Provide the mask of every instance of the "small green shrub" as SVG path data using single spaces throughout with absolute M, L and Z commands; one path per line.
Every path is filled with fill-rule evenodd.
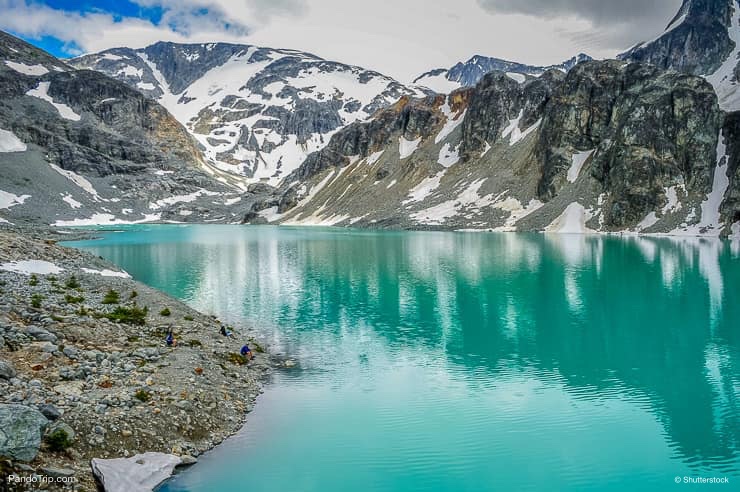
M 51 284 L 55 284 L 58 282 L 58 278 L 56 276 L 52 275 L 48 275 L 46 278 Z
M 138 292 L 134 290 L 135 291 L 132 291 L 129 297 L 130 300 L 132 300 L 138 297 Z
M 32 286 L 36 286 L 40 283 L 36 274 L 32 274 L 29 281 L 29 285 Z
M 253 340 L 250 340 L 250 344 L 254 351 L 258 353 L 264 353 L 265 351 L 263 347 Z
M 134 397 L 140 401 L 145 403 L 151 400 L 151 393 L 143 389 L 140 389 L 135 392 Z
M 84 297 L 80 296 L 74 296 L 66 293 L 64 298 L 66 303 L 69 304 L 80 304 L 84 301 Z
M 122 306 L 117 306 L 112 312 L 105 315 L 106 318 L 112 321 L 120 322 L 125 324 L 136 325 L 143 325 L 145 324 L 148 311 L 148 307 L 141 308 L 136 305 L 130 307 Z
M 194 339 L 192 339 L 187 342 L 187 344 L 188 346 L 193 347 L 202 347 L 202 343 L 200 340 Z
M 102 301 L 102 304 L 108 305 L 113 304 L 118 304 L 120 301 L 120 296 L 118 292 L 112 289 L 109 289 L 107 293 L 105 295 Z
M 245 365 L 248 363 L 248 359 L 240 354 L 236 353 L 229 353 L 227 356 L 227 360 L 233 364 L 238 365 Z
M 160 311 L 160 315 L 166 317 L 170 316 L 171 314 L 171 312 L 169 308 L 167 306 Z
M 74 444 L 65 430 L 60 428 L 55 430 L 49 434 L 46 438 L 46 442 L 49 448 L 53 452 L 59 452 L 64 451 L 70 447 Z
M 76 313 L 79 316 L 86 316 L 88 315 L 88 311 L 86 307 L 84 306 L 80 306 Z
M 42 295 L 38 294 L 33 294 L 31 297 L 31 306 L 34 308 L 38 309 L 42 307 L 42 301 L 44 298 Z
M 76 277 L 76 276 L 73 275 L 69 277 L 65 283 L 65 287 L 69 289 L 77 289 L 81 287 L 81 285 Z
M 189 321 L 194 321 L 194 318 L 192 316 L 188 315 L 184 315 L 183 318 L 184 320 Z

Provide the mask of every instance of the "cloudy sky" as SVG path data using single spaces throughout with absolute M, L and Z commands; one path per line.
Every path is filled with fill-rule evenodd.
M 240 42 L 279 48 L 292 48 L 312 52 L 325 58 L 359 65 L 385 73 L 405 82 L 432 68 L 450 66 L 475 54 L 504 58 L 534 64 L 550 64 L 559 62 L 579 52 L 585 52 L 597 58 L 610 57 L 641 40 L 651 39 L 662 31 L 680 7 L 681 0 L 300 0 L 45 0 L 0 0 L 0 29 L 11 32 L 59 56 L 70 56 L 119 46 L 142 47 L 159 40 L 203 42 L 218 41 Z

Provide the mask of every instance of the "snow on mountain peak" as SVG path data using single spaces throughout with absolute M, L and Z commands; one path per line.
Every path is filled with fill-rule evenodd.
M 368 118 L 377 110 L 392 104 L 404 95 L 422 95 L 419 91 L 405 86 L 387 76 L 358 67 L 325 60 L 312 54 L 298 51 L 221 43 L 201 44 L 181 44 L 161 42 L 140 50 L 119 48 L 74 59 L 70 63 L 77 67 L 98 70 L 125 82 L 163 104 L 192 134 L 202 146 L 209 161 L 220 169 L 245 176 L 251 181 L 263 181 L 276 185 L 301 164 L 307 155 L 322 148 L 336 130 L 350 123 Z

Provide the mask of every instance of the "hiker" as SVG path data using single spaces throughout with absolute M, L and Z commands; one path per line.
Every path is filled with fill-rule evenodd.
M 255 357 L 254 356 L 251 350 L 247 344 L 246 344 L 242 347 L 240 352 L 242 356 L 248 358 L 246 359 L 251 360 Z
M 167 334 L 165 339 L 167 346 L 171 347 L 175 345 L 176 345 L 176 341 L 174 337 L 173 329 L 170 327 L 168 330 Z
M 230 337 L 232 336 L 232 332 L 228 330 L 227 329 L 225 325 L 221 325 L 220 330 L 220 334 L 226 337 Z

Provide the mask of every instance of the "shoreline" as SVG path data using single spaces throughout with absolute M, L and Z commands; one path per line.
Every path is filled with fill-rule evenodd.
M 219 321 L 133 279 L 115 265 L 80 250 L 55 244 L 59 241 L 90 239 L 96 231 L 67 235 L 53 229 L 30 227 L 0 228 L 0 417 L 14 423 L 15 447 L 7 442 L 0 451 L 11 458 L 0 464 L 0 476 L 49 476 L 75 484 L 63 486 L 62 490 L 95 490 L 97 484 L 91 469 L 91 459 L 127 458 L 149 451 L 179 456 L 179 465 L 192 465 L 197 458 L 243 428 L 264 385 L 281 362 L 263 349 L 247 327 L 233 327 L 234 337 L 221 336 Z M 248 342 L 255 352 L 255 359 L 248 363 L 237 355 L 242 344 Z M 175 347 L 166 347 L 163 336 L 171 326 L 178 342 Z M 59 444 L 52 435 L 61 428 L 69 441 Z M 117 294 L 115 302 L 104 303 L 111 290 Z M 25 490 L 23 483 L 9 484 L 10 490 Z M 43 422 L 40 430 L 33 422 Z

